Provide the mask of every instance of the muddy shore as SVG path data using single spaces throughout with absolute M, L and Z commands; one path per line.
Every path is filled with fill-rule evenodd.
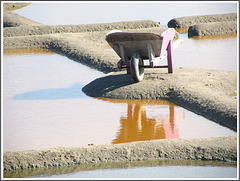
M 117 69 L 116 62 L 120 59 L 117 55 L 109 50 L 105 37 L 108 32 L 112 29 L 117 29 L 134 32 L 138 31 L 162 33 L 166 28 L 161 27 L 158 23 L 151 21 L 123 22 L 120 23 L 91 25 L 81 26 L 47 26 L 22 18 L 15 14 L 7 12 L 3 14 L 8 16 L 4 30 L 3 49 L 40 48 L 46 48 L 89 66 L 105 73 L 111 73 L 98 79 L 94 80 L 82 89 L 88 95 L 95 97 L 104 97 L 124 99 L 165 99 L 175 103 L 232 129 L 237 131 L 237 101 L 234 97 L 237 93 L 237 73 L 228 71 L 218 71 L 198 69 L 174 69 L 174 74 L 168 74 L 163 70 L 158 70 L 154 72 L 150 70 L 146 72 L 144 81 L 137 84 L 133 82 L 129 76 L 124 72 Z M 163 159 L 192 160 L 207 160 L 231 162 L 237 163 L 237 136 L 232 137 L 226 137 L 195 139 L 157 140 L 152 141 L 127 143 L 114 145 L 103 145 L 83 147 L 65 148 L 52 148 L 40 150 L 17 151 L 11 152 L 4 152 L 3 159 L 3 167 L 5 171 L 21 169 L 26 169 L 78 164 L 84 164 L 106 162 L 137 161 Z M 14 16 L 21 19 L 21 24 L 16 23 Z M 25 27 L 22 26 L 26 23 Z

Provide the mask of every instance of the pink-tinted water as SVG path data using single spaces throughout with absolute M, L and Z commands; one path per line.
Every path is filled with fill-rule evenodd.
M 103 73 L 94 70 L 71 60 L 65 57 L 46 50 L 13 50 L 9 51 L 4 51 L 3 62 L 3 113 L 2 117 L 3 129 L 3 151 L 37 149 L 54 147 L 77 146 L 85 146 L 89 144 L 111 144 L 158 139 L 187 138 L 223 136 L 236 135 L 236 132 L 215 123 L 167 101 L 160 100 L 156 101 L 138 100 L 123 100 L 92 98 L 85 95 L 81 90 L 83 86 L 98 77 L 103 76 Z

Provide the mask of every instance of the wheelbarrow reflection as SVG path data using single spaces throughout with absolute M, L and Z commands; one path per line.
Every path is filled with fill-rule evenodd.
M 130 142 L 137 141 L 143 141 L 159 139 L 168 139 L 179 138 L 178 130 L 177 129 L 174 123 L 174 105 L 169 105 L 169 117 L 163 116 L 164 117 L 153 118 L 149 118 L 147 117 L 147 113 L 144 105 L 142 104 L 128 104 L 128 108 L 127 117 L 122 117 L 120 120 L 121 127 L 118 133 L 116 138 L 112 142 L 113 144 Z
M 162 100 L 125 100 L 107 99 L 103 100 L 118 103 L 123 103 L 127 104 L 127 111 L 126 116 L 120 116 L 120 127 L 116 135 L 116 138 L 112 140 L 113 144 L 123 143 L 137 141 L 144 141 L 160 139 L 174 139 L 179 138 L 179 134 L 178 130 L 176 126 L 176 121 L 182 120 L 183 115 L 180 116 L 179 113 L 175 113 L 175 105 L 170 102 Z

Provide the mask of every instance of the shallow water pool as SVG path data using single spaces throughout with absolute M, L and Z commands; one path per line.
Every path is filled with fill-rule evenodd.
M 237 168 L 233 167 L 203 166 L 158 166 L 154 167 L 140 167 L 124 169 L 114 169 L 102 170 L 86 171 L 74 173 L 65 174 L 49 176 L 46 178 L 139 178 L 151 179 L 154 178 L 206 178 L 210 178 L 214 179 L 219 178 L 236 178 L 237 176 Z
M 37 149 L 55 147 L 84 146 L 91 144 L 112 144 L 159 139 L 194 138 L 205 137 L 228 136 L 236 135 L 236 132 L 229 129 L 167 101 L 160 100 L 156 101 L 150 100 L 123 100 L 92 98 L 85 95 L 81 90 L 83 86 L 96 78 L 105 75 L 102 73 L 94 70 L 58 54 L 45 50 L 14 50 L 10 51 L 4 51 L 3 76 L 3 150 L 8 151 Z

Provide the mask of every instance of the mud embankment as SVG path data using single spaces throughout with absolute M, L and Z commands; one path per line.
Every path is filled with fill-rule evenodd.
M 90 146 L 84 147 L 57 148 L 36 150 L 9 152 L 5 152 L 3 158 L 4 170 L 6 171 L 24 169 L 51 167 L 80 164 L 121 162 L 128 161 L 137 161 L 160 160 L 210 160 L 214 161 L 237 162 L 237 140 L 234 136 L 232 137 L 193 139 L 179 139 L 159 140 L 155 140 L 144 142 L 122 143 L 124 144 Z
M 196 36 L 217 35 L 222 34 L 232 34 L 237 33 L 237 13 L 231 13 L 227 14 L 218 14 L 214 15 L 194 16 L 175 18 L 173 19 L 168 22 L 168 27 L 171 28 L 188 28 L 188 35 L 189 37 Z
M 196 24 L 207 23 L 220 22 L 237 21 L 237 13 L 231 13 L 227 14 L 220 14 L 212 15 L 194 16 L 190 16 L 182 17 L 171 19 L 168 23 L 168 27 L 171 28 L 186 28 Z
M 213 35 L 228 34 L 232 34 L 237 33 L 237 21 L 230 21 L 228 22 L 223 22 L 207 23 L 194 25 L 189 27 L 188 32 L 188 37 L 199 36 Z
M 110 31 L 114 29 L 119 29 L 125 31 L 129 29 L 134 29 L 156 27 L 160 27 L 160 26 L 157 22 L 148 20 L 143 20 L 145 21 L 130 21 L 111 23 L 96 24 L 76 25 L 44 25 L 46 26 L 39 25 L 12 27 L 5 27 L 4 30 L 3 36 L 6 37 L 19 36 L 40 35 L 48 34 L 65 33 L 74 33 L 87 32 L 106 31 Z

